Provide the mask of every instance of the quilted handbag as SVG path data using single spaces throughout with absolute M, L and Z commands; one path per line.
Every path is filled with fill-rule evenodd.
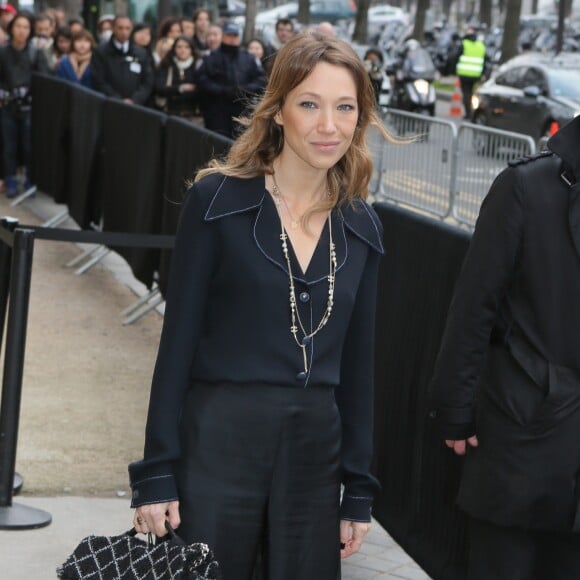
M 209 547 L 202 543 L 186 544 L 166 522 L 168 534 L 154 543 L 151 536 L 145 541 L 137 538 L 135 528 L 119 536 L 101 536 L 91 535 L 83 539 L 64 563 L 57 570 L 57 577 L 64 580 L 218 580 L 222 578 L 218 563 Z

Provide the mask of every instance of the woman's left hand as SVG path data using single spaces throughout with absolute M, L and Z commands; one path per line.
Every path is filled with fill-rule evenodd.
M 365 522 L 358 522 L 346 520 L 340 520 L 340 542 L 345 546 L 341 550 L 341 558 L 346 558 L 359 551 L 364 539 L 372 524 Z

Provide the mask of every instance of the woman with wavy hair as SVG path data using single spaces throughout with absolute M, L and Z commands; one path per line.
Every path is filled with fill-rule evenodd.
M 266 576 L 274 580 L 336 580 L 341 559 L 357 552 L 370 525 L 372 499 L 379 486 L 369 469 L 372 454 L 373 352 L 377 272 L 383 248 L 380 221 L 365 201 L 373 163 L 365 142 L 368 126 L 375 123 L 388 139 L 376 115 L 374 93 L 362 61 L 346 42 L 312 33 L 295 36 L 279 51 L 265 93 L 225 160 L 216 160 L 198 174 L 184 205 L 174 251 L 163 331 L 153 380 L 147 424 L 144 459 L 130 465 L 135 529 L 164 535 L 166 520 L 188 541 L 208 542 L 220 562 L 225 580 L 248 580 L 252 575 L 259 543 L 263 542 Z

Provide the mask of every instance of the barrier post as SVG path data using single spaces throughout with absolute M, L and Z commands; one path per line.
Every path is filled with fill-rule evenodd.
M 4 243 L 0 242 L 0 352 L 2 347 L 7 308 L 9 296 L 10 274 L 12 251 L 12 244 Z M 12 234 L 19 223 L 17 219 L 5 216 L 7 217 L 0 218 L 0 228 Z M 13 489 L 15 494 L 19 493 L 23 485 L 23 478 L 15 472 Z
M 0 351 L 2 347 L 3 335 L 7 309 L 9 293 L 11 260 L 12 254 L 12 246 L 7 243 L 0 242 Z M 8 217 L 4 217 L 0 219 L 0 228 L 12 233 L 18 224 L 18 220 Z
M 449 187 L 450 203 L 450 215 L 456 218 L 457 214 L 456 210 L 457 204 L 457 198 L 458 194 L 457 189 L 457 172 L 460 154 L 459 149 L 459 142 L 458 133 L 456 133 L 452 146 L 451 165 L 451 175 Z
M 21 397 L 30 288 L 34 240 L 34 231 L 27 229 L 15 229 L 10 276 L 10 303 L 8 317 L 1 404 L 0 409 L 0 529 L 27 529 L 43 527 L 51 523 L 52 518 L 50 514 L 42 510 L 22 505 L 13 505 L 12 502 Z

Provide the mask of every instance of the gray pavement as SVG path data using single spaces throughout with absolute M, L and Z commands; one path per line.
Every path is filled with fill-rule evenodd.
M 117 535 L 130 528 L 132 515 L 126 499 L 113 499 L 86 497 L 16 497 L 14 503 L 33 507 L 47 511 L 52 515 L 53 521 L 48 527 L 23 531 L 0 531 L 0 579 L 5 580 L 54 580 L 56 567 L 63 562 L 79 541 L 87 535 Z M 360 553 L 354 555 L 342 564 L 342 580 L 365 580 L 385 578 L 418 580 L 429 578 L 396 543 L 389 537 L 379 524 L 375 522 Z
M 0 580 L 42 580 L 56 577 L 55 571 L 82 538 L 90 534 L 116 535 L 130 528 L 132 515 L 129 507 L 128 490 L 117 487 L 116 493 L 109 488 L 94 487 L 84 495 L 73 488 L 61 487 L 62 493 L 45 493 L 34 490 L 34 481 L 27 482 L 27 472 L 23 473 L 24 479 L 23 496 L 14 496 L 14 504 L 32 506 L 49 512 L 52 516 L 52 524 L 41 529 L 0 531 Z M 400 578 L 416 580 L 429 578 L 375 521 L 360 553 L 343 562 L 343 580 L 362 580 L 384 578 Z M 0 216 L 20 214 L 21 223 L 32 223 L 48 219 L 63 209 L 47 197 L 40 194 L 15 210 L 11 210 L 6 199 L 0 194 Z M 133 278 L 128 267 L 118 255 L 111 253 L 92 274 L 94 285 L 97 277 L 113 274 L 115 284 L 125 289 L 130 288 L 129 294 L 141 295 L 146 288 Z M 71 286 L 66 277 L 60 278 L 55 271 L 44 267 L 44 261 L 35 259 L 33 274 L 35 279 L 47 281 L 41 290 L 47 294 L 49 280 L 62 279 L 61 284 Z M 62 467 L 59 456 L 44 459 L 44 469 L 57 473 Z M 62 254 L 58 261 L 63 263 L 70 257 L 71 249 L 63 245 Z M 91 340 L 110 341 L 111 337 L 106 334 L 93 333 Z M 26 437 L 22 437 L 22 451 L 28 450 Z M 35 334 L 35 324 L 29 324 L 29 334 Z M 93 303 L 87 298 L 86 309 L 94 308 Z M 45 410 L 45 418 L 48 422 L 50 413 L 55 411 Z M 75 227 L 70 220 L 62 227 Z M 117 307 L 109 299 L 109 309 Z M 66 336 L 68 329 L 63 327 L 62 336 Z M 22 464 L 34 466 L 34 460 Z M 94 454 L 101 452 L 93 447 Z M 103 306 L 107 309 L 107 297 Z M 64 290 L 56 287 L 55 292 Z M 48 372 L 45 366 L 43 374 Z M 87 469 L 79 465 L 78 469 Z

